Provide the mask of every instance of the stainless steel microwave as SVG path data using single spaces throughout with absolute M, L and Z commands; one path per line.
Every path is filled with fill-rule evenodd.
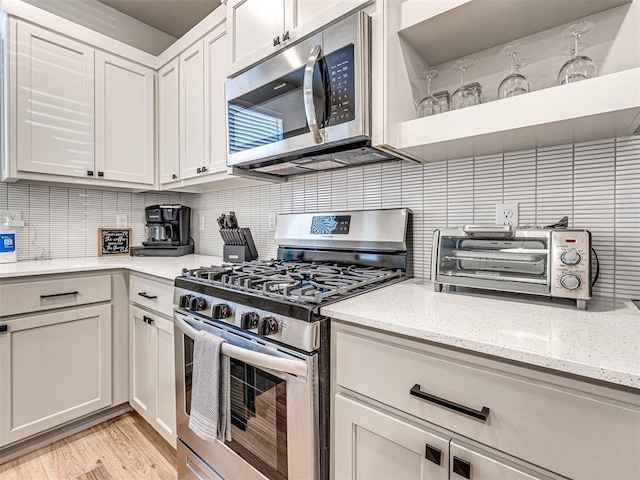
M 363 12 L 359 12 L 282 51 L 226 82 L 228 165 L 238 174 L 248 173 L 286 176 L 396 158 L 385 152 L 371 148 L 370 41 L 370 18 Z

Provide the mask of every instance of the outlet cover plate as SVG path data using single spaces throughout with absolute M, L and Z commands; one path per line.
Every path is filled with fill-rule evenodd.
M 268 232 L 275 232 L 277 223 L 277 213 L 275 212 L 269 212 L 268 215 Z
M 127 228 L 128 226 L 128 215 L 126 214 L 117 214 L 117 228 Z
M 200 217 L 199 215 L 199 231 L 203 232 L 204 230 L 205 232 L 205 218 L 202 214 Z
M 519 227 L 519 203 L 505 203 L 503 204 L 496 204 L 496 225 L 510 225 L 514 227 Z

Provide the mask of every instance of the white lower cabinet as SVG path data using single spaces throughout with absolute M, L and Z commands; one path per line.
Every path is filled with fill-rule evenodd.
M 130 310 L 129 330 L 130 342 L 130 405 L 165 438 L 171 445 L 176 446 L 176 407 L 173 326 L 172 320 L 161 315 L 156 314 L 131 305 Z
M 575 478 L 590 480 L 637 480 L 640 476 L 640 395 L 626 390 L 574 377 L 557 375 L 390 334 L 345 324 L 334 320 L 332 324 L 333 424 L 333 469 L 336 479 L 430 479 L 517 480 Z M 434 462 L 434 447 L 441 452 L 440 459 Z
M 0 447 L 45 431 L 110 406 L 112 401 L 112 327 L 111 304 L 74 308 L 57 312 L 24 316 L 0 322 Z

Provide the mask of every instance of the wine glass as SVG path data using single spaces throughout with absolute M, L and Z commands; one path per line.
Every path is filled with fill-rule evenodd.
M 427 96 L 423 99 L 421 101 L 417 108 L 417 113 L 419 117 L 425 117 L 441 113 L 441 105 L 439 100 L 431 94 L 431 81 L 439 75 L 439 70 L 431 69 L 423 73 L 422 77 L 426 80 L 427 86 Z
M 563 49 L 563 53 L 571 55 L 571 59 L 566 62 L 561 69 L 558 76 L 558 83 L 561 85 L 572 83 L 596 77 L 597 71 L 595 64 L 592 59 L 586 56 L 580 55 L 580 50 L 587 47 L 588 44 L 580 42 L 580 37 L 594 27 L 594 23 L 587 21 L 581 21 L 566 28 L 563 32 L 564 38 L 573 38 L 573 46 Z
M 500 56 L 510 57 L 510 74 L 500 83 L 498 91 L 498 98 L 502 99 L 524 94 L 529 92 L 529 84 L 525 76 L 520 73 L 519 71 L 523 64 L 517 61 L 517 55 L 524 50 L 525 46 L 519 43 L 516 43 L 505 46 L 500 52 Z
M 477 89 L 472 89 L 464 83 L 464 72 L 475 64 L 474 60 L 468 58 L 459 60 L 453 63 L 451 68 L 461 72 L 461 85 L 453 94 L 451 98 L 451 106 L 452 110 L 470 107 L 479 104 L 480 100 Z

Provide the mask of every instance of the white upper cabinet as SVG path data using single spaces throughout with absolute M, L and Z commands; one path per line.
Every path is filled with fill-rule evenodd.
M 17 36 L 10 39 L 16 55 L 17 67 L 13 71 L 16 75 L 7 102 L 16 99 L 16 122 L 9 120 L 10 136 L 10 150 L 17 161 L 17 171 L 41 173 L 59 176 L 86 177 L 94 168 L 94 49 L 43 29 L 21 22 L 17 26 Z
M 180 83 L 180 176 L 182 180 L 196 176 L 201 170 L 204 165 L 204 140 L 205 136 L 204 125 L 205 110 L 204 95 L 204 39 L 201 39 L 191 47 L 184 51 L 179 57 Z
M 179 75 L 179 58 L 176 58 L 159 71 L 159 93 L 158 114 L 159 118 L 158 125 L 159 147 L 158 157 L 159 183 L 163 184 L 178 180 L 180 168 L 179 160 L 180 156 L 180 145 L 179 138 L 180 134 L 179 125 L 180 110 L 179 105 L 180 88 Z
M 227 5 L 227 30 L 230 36 L 231 59 L 228 74 L 232 76 L 261 60 L 273 55 L 281 48 L 323 27 L 368 4 L 373 3 L 373 0 L 228 0 Z
M 225 25 L 220 25 L 204 38 L 205 58 L 205 66 L 204 70 L 205 80 L 204 84 L 205 112 L 205 161 L 208 173 L 226 172 L 226 155 L 227 147 L 226 124 L 226 102 L 225 93 L 226 67 L 229 63 L 230 50 Z
M 96 62 L 96 156 L 95 161 L 97 177 L 115 181 L 154 184 L 154 71 L 129 61 L 98 51 L 95 56 Z

